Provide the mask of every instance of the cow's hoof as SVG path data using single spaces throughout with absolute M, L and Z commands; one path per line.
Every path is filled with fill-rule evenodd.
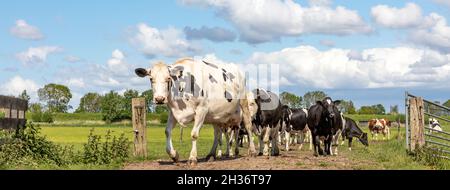
M 260 152 L 259 151 L 258 156 L 262 156 L 263 154 L 264 153 Z
M 317 153 L 312 154 L 316 157 L 318 157 L 320 155 Z
M 171 157 L 171 158 L 176 164 L 179 160 L 179 155 L 177 151 L 175 151 L 175 157 Z
M 192 166 L 196 166 L 197 164 L 197 160 L 195 159 L 196 160 L 192 159 L 189 159 L 188 162 L 189 165 Z
M 279 156 L 280 154 L 278 150 L 276 151 L 272 151 L 271 155 L 274 156 Z
M 205 160 L 208 162 L 209 162 L 213 161 L 217 159 L 215 155 L 210 154 L 206 156 Z

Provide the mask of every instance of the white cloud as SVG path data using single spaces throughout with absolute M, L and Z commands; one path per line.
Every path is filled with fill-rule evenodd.
M 31 40 L 39 40 L 44 38 L 44 36 L 37 27 L 30 25 L 24 20 L 20 20 L 17 20 L 15 26 L 14 26 L 10 29 L 10 33 L 15 36 L 19 38 Z
M 445 18 L 435 13 L 431 13 L 427 18 L 427 23 L 432 23 L 432 26 L 428 28 L 419 28 L 411 32 L 410 38 L 413 42 L 430 47 L 437 49 L 444 52 L 450 52 L 450 29 Z
M 280 51 L 265 53 L 254 53 L 251 58 L 247 60 L 246 65 L 253 64 L 280 64 L 280 76 L 287 78 L 280 81 L 288 81 L 289 83 L 293 83 L 302 87 L 347 89 L 352 88 L 406 87 L 445 83 L 450 79 L 450 65 L 449 58 L 450 54 L 444 55 L 429 49 L 419 49 L 407 47 L 387 48 L 378 48 L 368 49 L 358 52 L 346 49 L 333 49 L 325 51 L 321 51 L 311 46 L 301 46 L 293 48 L 287 48 Z M 428 68 L 428 72 L 416 72 L 424 69 L 422 68 Z
M 81 63 L 75 66 L 71 65 L 66 66 L 59 70 L 56 77 L 63 83 L 74 88 L 77 88 L 77 93 L 84 93 L 92 91 L 99 92 L 114 90 L 115 91 L 126 89 L 135 89 L 142 90 L 144 87 L 149 88 L 150 82 L 141 78 L 135 76 L 134 69 L 138 67 L 127 62 L 127 57 L 125 53 L 118 49 L 114 49 L 111 54 L 111 57 L 102 64 L 86 63 Z
M 130 40 L 132 44 L 136 46 L 146 55 L 150 57 L 160 56 L 173 57 L 180 57 L 187 56 L 200 51 L 200 48 L 188 41 L 182 37 L 183 32 L 175 28 L 170 27 L 170 28 L 163 30 L 159 30 L 148 25 L 143 23 L 136 25 L 137 31 Z
M 69 55 L 65 57 L 64 60 L 71 63 L 76 63 L 82 61 L 82 59 L 76 56 L 70 55 Z
M 308 0 L 309 4 L 312 6 L 330 6 L 332 4 L 332 0 Z
M 111 59 L 108 60 L 107 65 L 109 69 L 110 72 L 116 75 L 129 75 L 130 71 L 131 71 L 128 64 L 125 61 L 125 56 L 123 52 L 117 49 L 112 52 L 112 55 Z
M 54 53 L 60 52 L 64 50 L 60 47 L 54 46 L 42 46 L 40 47 L 30 47 L 27 51 L 16 54 L 16 58 L 21 62 L 26 65 L 30 65 L 38 63 L 42 63 L 46 61 L 48 55 Z
M 386 5 L 378 5 L 372 8 L 372 16 L 379 25 L 390 28 L 399 29 L 403 29 L 407 28 L 410 30 L 407 38 L 410 42 L 435 49 L 446 53 L 450 53 L 450 27 L 448 26 L 446 18 L 438 14 L 433 12 L 426 16 L 422 16 L 422 12 L 420 7 L 413 3 L 408 3 L 402 8 L 390 7 Z
M 372 7 L 371 12 L 372 17 L 376 23 L 382 26 L 392 28 L 405 28 L 416 27 L 422 24 L 423 20 L 421 8 L 417 4 L 411 3 L 407 3 L 404 8 L 400 8 L 390 7 L 386 5 L 379 5 Z
M 253 1 L 229 0 L 209 0 L 205 1 L 191 0 L 182 0 L 181 2 L 187 5 L 193 5 L 208 6 L 217 9 L 218 15 L 224 18 L 230 22 L 237 28 L 240 33 L 240 39 L 250 43 L 259 43 L 277 40 L 281 37 L 286 36 L 295 36 L 312 33 L 317 34 L 346 35 L 361 33 L 368 33 L 372 32 L 371 27 L 366 24 L 363 19 L 356 11 L 340 6 L 333 8 L 329 7 L 329 1 L 320 1 L 313 3 L 311 7 L 303 7 L 299 4 L 291 0 L 279 1 L 281 0 Z
M 70 87 L 80 88 L 84 88 L 85 87 L 85 83 L 83 79 L 84 78 L 71 78 L 67 81 L 67 85 Z
M 17 96 L 23 92 L 25 89 L 32 99 L 32 101 L 36 101 L 37 99 L 37 91 L 39 87 L 39 85 L 32 80 L 30 79 L 25 79 L 18 75 L 11 78 L 3 84 L 0 85 L 0 94 L 8 95 Z

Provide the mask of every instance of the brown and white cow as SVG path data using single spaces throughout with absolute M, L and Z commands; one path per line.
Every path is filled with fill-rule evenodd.
M 194 124 L 191 132 L 192 146 L 189 158 L 189 163 L 195 165 L 197 162 L 197 141 L 201 129 L 204 123 L 209 123 L 213 125 L 215 133 L 214 143 L 216 147 L 221 133 L 220 127 L 228 124 L 236 118 L 240 118 L 242 113 L 245 126 L 251 138 L 251 122 L 246 95 L 246 91 L 245 76 L 236 65 L 230 64 L 225 64 L 211 63 L 204 61 L 187 58 L 179 60 L 172 65 L 168 65 L 160 62 L 147 69 L 139 68 L 135 70 L 136 74 L 141 77 L 149 77 L 154 95 L 153 101 L 157 104 L 166 104 L 169 109 L 169 115 L 166 130 L 166 150 L 170 157 L 176 162 L 179 157 L 177 151 L 174 149 L 172 141 L 172 130 L 177 123 L 184 127 L 189 123 L 194 122 Z M 249 146 L 249 155 L 256 155 L 254 143 L 250 141 Z M 210 154 L 215 155 L 215 146 Z
M 379 133 L 383 134 L 383 139 L 384 141 L 387 135 L 387 137 L 388 141 L 390 138 L 390 130 L 391 122 L 386 119 L 382 118 L 383 119 L 373 119 L 369 120 L 368 125 L 368 127 L 372 135 L 372 137 L 374 140 L 378 140 L 378 135 Z

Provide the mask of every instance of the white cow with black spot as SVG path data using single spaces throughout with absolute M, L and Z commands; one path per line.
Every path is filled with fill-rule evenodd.
M 149 77 L 154 95 L 153 101 L 157 104 L 166 104 L 169 109 L 169 115 L 166 130 L 166 151 L 173 160 L 177 162 L 179 157 L 177 152 L 174 148 L 172 142 L 172 130 L 178 122 L 183 128 L 189 123 L 194 122 L 191 133 L 192 143 L 192 148 L 190 153 L 189 162 L 192 166 L 197 163 L 197 142 L 200 130 L 205 123 L 213 124 L 215 133 L 214 144 L 207 158 L 216 154 L 217 143 L 221 132 L 220 128 L 227 125 L 240 117 L 242 111 L 242 116 L 245 126 L 251 138 L 251 122 L 246 95 L 245 78 L 243 74 L 236 65 L 228 64 L 218 64 L 187 58 L 179 60 L 172 65 L 168 65 L 160 62 L 147 69 L 139 68 L 135 70 L 136 74 L 141 77 Z M 250 141 L 249 146 L 249 154 L 253 156 L 256 154 L 254 143 Z

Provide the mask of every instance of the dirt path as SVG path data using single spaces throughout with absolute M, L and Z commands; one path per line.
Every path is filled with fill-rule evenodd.
M 363 165 L 371 165 L 370 161 L 358 160 L 357 162 L 347 157 L 345 153 L 336 156 L 318 157 L 314 157 L 311 151 L 305 150 L 300 151 L 295 150 L 290 152 L 281 151 L 281 156 L 271 157 L 259 156 L 255 158 L 250 158 L 246 156 L 242 156 L 236 159 L 224 159 L 207 162 L 199 160 L 198 165 L 194 167 L 189 166 L 185 160 L 183 160 L 179 163 L 175 164 L 169 159 L 150 161 L 135 163 L 130 163 L 125 166 L 124 169 L 129 170 L 302 170 L 306 169 L 311 170 L 345 170 L 362 168 Z

